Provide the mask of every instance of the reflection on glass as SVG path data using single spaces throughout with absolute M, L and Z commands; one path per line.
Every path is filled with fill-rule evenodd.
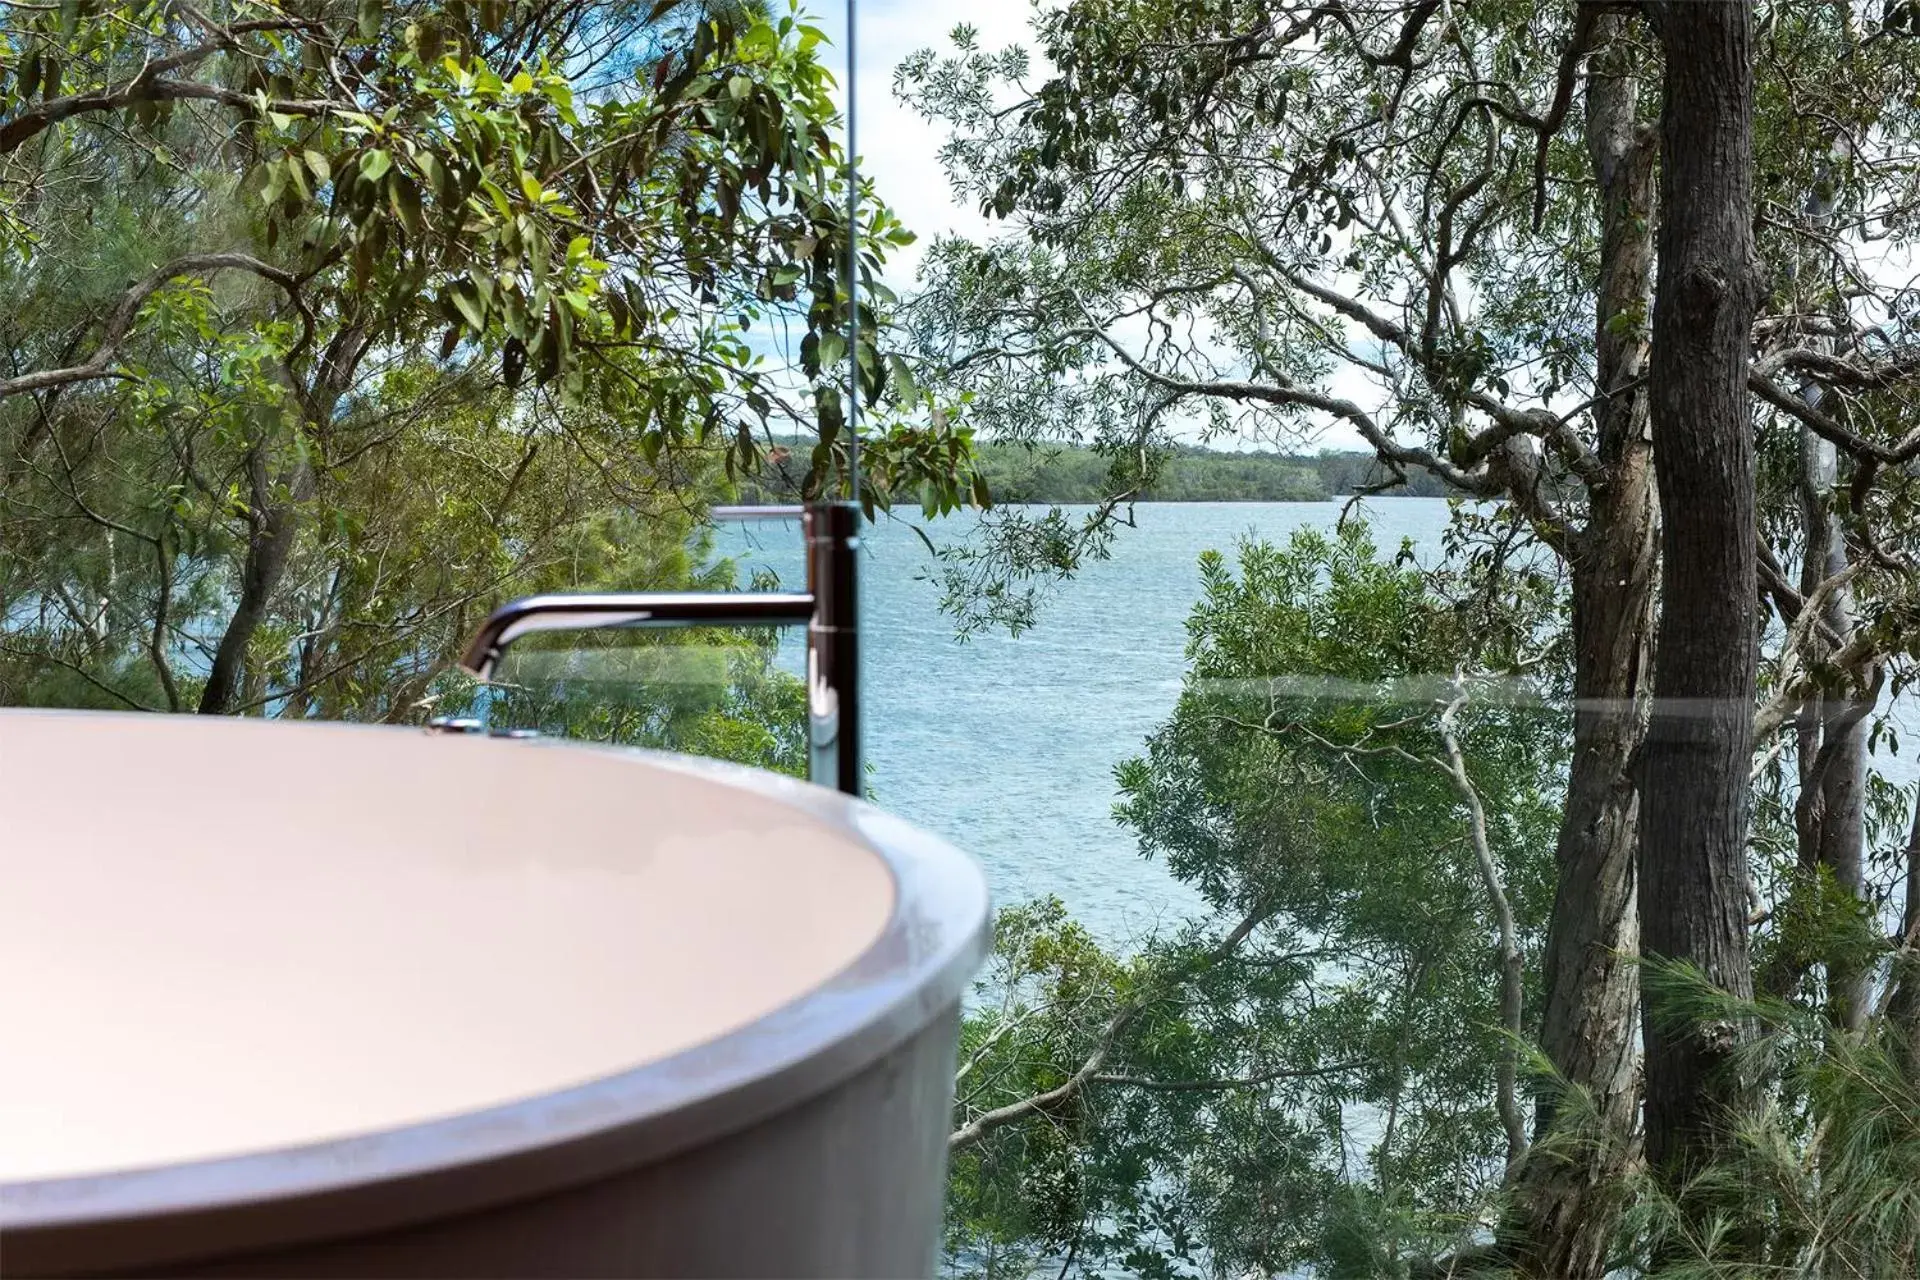
M 699 629 L 675 632 L 606 631 L 546 634 L 524 638 L 509 649 L 489 685 L 477 687 L 466 710 L 482 718 L 491 732 L 531 732 L 609 745 L 649 747 L 732 761 L 804 778 L 808 770 L 804 684 L 774 663 L 778 634 L 768 629 L 717 630 Z

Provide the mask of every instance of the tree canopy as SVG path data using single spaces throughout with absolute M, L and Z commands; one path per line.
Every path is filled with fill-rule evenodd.
M 799 16 L 731 5 L 447 3 L 9 5 L 0 16 L 0 319 L 0 542 L 1 683 L 12 701 L 393 719 L 413 717 L 465 631 L 503 595 L 562 586 L 676 584 L 688 515 L 722 494 L 776 432 L 810 439 L 809 493 L 843 490 L 850 303 L 845 157 L 820 32 Z M 880 349 L 883 254 L 911 238 L 871 195 L 862 203 L 858 269 L 863 393 L 884 415 L 867 449 L 863 501 L 952 505 L 970 491 L 966 434 L 926 408 L 907 362 Z
M 1920 657 L 1920 354 L 1911 271 L 1920 187 L 1920 24 L 1911 5 L 1512 4 L 1511 0 L 1072 0 L 1034 12 L 1031 48 L 988 49 L 967 25 L 898 67 L 895 92 L 937 129 L 954 193 L 997 222 L 992 236 L 938 238 L 905 297 L 884 276 L 912 236 L 869 184 L 849 222 L 850 157 L 819 28 L 755 0 L 0 0 L 0 702 L 395 722 L 482 711 L 499 723 L 800 769 L 802 691 L 765 638 L 703 632 L 530 643 L 488 689 L 449 671 L 461 641 L 494 601 L 526 591 L 739 586 L 713 554 L 706 512 L 718 500 L 837 496 L 940 514 L 1004 497 L 942 565 L 960 627 L 1030 624 L 1048 583 L 1123 547 L 1132 502 L 1266 486 L 1460 497 L 1437 557 L 1376 547 L 1360 522 L 1206 554 L 1178 704 L 1145 743 L 1118 748 L 1119 826 L 1205 902 L 1199 917 L 1132 944 L 1093 936 L 1052 899 L 1008 908 L 960 1039 L 947 1262 L 970 1273 L 1325 1275 L 1910 1275 L 1920 1257 L 1920 789 L 1884 768 Z
M 1136 493 L 1181 437 L 1230 438 L 1287 450 L 1331 424 L 1362 439 L 1393 477 L 1423 473 L 1493 510 L 1469 516 L 1452 563 L 1483 575 L 1543 554 L 1568 593 L 1551 626 L 1564 641 L 1573 714 L 1547 923 L 1527 962 L 1540 976 L 1531 1153 L 1508 1167 L 1491 1238 L 1448 1255 L 1542 1275 L 1602 1275 L 1625 1255 L 1614 1228 L 1644 1160 L 1665 1203 L 1681 1206 L 1647 1265 L 1667 1266 L 1730 1220 L 1750 1262 L 1767 1218 L 1728 1210 L 1712 1177 L 1782 1096 L 1748 1051 L 1757 1023 L 1705 1017 L 1670 984 L 1641 1000 L 1638 956 L 1684 961 L 1742 1009 L 1753 991 L 1750 952 L 1799 956 L 1774 965 L 1772 994 L 1819 1003 L 1848 1034 L 1906 1034 L 1869 1019 L 1876 991 L 1897 1005 L 1888 957 L 1909 945 L 1866 867 L 1875 726 L 1916 658 L 1914 346 L 1908 280 L 1916 129 L 1908 16 L 1825 4 L 1569 6 L 1078 0 L 1035 15 L 1030 48 L 987 49 L 969 26 L 901 64 L 896 90 L 948 136 L 942 153 L 956 192 L 1002 224 L 1000 235 L 936 242 L 906 323 L 992 439 L 1089 442 L 1113 460 L 1112 493 Z M 1079 521 L 1005 511 L 989 525 L 992 552 L 1040 576 L 1111 548 L 1107 508 Z M 1791 809 L 1790 868 L 1759 854 L 1783 807 Z M 1825 929 L 1810 950 L 1804 922 L 1873 916 L 1874 928 Z M 993 582 L 963 558 L 953 574 L 961 590 Z M 988 594 L 988 609 L 1020 621 L 1022 602 Z M 1776 791 L 1754 827 L 1754 779 Z

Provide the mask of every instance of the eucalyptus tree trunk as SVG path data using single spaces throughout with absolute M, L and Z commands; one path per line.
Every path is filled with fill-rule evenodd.
M 1756 664 L 1756 536 L 1754 462 L 1747 383 L 1750 335 L 1759 289 L 1753 233 L 1751 13 L 1747 5 L 1660 0 L 1645 7 L 1664 53 L 1657 277 L 1648 386 L 1661 519 L 1662 587 L 1652 715 L 1642 754 L 1640 910 L 1643 954 L 1691 963 L 1711 982 L 1740 998 L 1752 995 L 1745 890 Z M 1673 1190 L 1712 1161 L 1733 1118 L 1750 1106 L 1751 1087 L 1731 1070 L 1742 1033 L 1737 1025 L 1684 1016 L 1651 997 L 1645 1003 L 1645 1151 L 1656 1174 Z
M 1858 899 L 1865 897 L 1863 869 L 1867 725 L 1872 699 L 1830 694 L 1810 700 L 1796 717 L 1795 735 L 1799 785 L 1794 815 L 1799 868 L 1808 877 L 1794 892 L 1804 895 L 1814 892 L 1813 875 L 1824 866 L 1837 887 Z M 1822 593 L 1820 584 L 1849 568 L 1846 528 L 1833 500 L 1838 484 L 1838 449 L 1806 424 L 1800 427 L 1798 500 L 1804 550 L 1798 590 L 1804 600 L 1820 599 L 1816 631 L 1824 629 L 1828 649 L 1845 648 L 1856 636 L 1852 590 L 1844 584 Z M 1836 1025 L 1855 1032 L 1866 1022 L 1871 974 L 1859 962 L 1848 938 L 1824 957 L 1782 947 L 1755 978 L 1757 988 L 1779 999 L 1795 993 L 1813 965 L 1824 962 L 1829 1015 Z M 1830 222 L 1835 203 L 1834 164 L 1822 165 L 1803 207 L 1808 225 L 1822 229 Z M 1800 290 L 1802 257 L 1788 263 L 1789 280 L 1796 285 L 1794 307 L 1807 311 L 1826 305 L 1842 325 L 1846 319 L 1844 302 L 1822 299 L 1820 289 Z M 1829 412 L 1823 386 L 1808 379 L 1798 390 L 1799 399 L 1812 410 Z M 1812 337 L 1810 344 L 1828 350 L 1830 342 Z M 1844 155 L 1843 145 L 1835 144 L 1834 155 Z
M 1850 697 L 1828 696 L 1815 700 L 1801 716 L 1797 734 L 1800 792 L 1795 813 L 1800 865 L 1809 872 L 1825 866 L 1837 887 L 1858 899 L 1865 895 L 1862 861 L 1865 839 L 1866 716 L 1872 705 Z M 1804 549 L 1800 588 L 1803 598 L 1813 600 L 1822 582 L 1848 569 L 1847 530 L 1834 501 L 1838 480 L 1838 447 L 1803 423 L 1800 430 L 1800 508 Z M 1825 959 L 1828 1005 L 1834 1024 L 1855 1032 L 1865 1023 L 1871 975 L 1844 943 Z M 1809 226 L 1824 229 L 1833 217 L 1837 184 L 1834 160 L 1845 156 L 1845 143 L 1836 138 L 1829 162 L 1821 165 L 1804 206 Z M 1855 637 L 1856 627 L 1851 589 L 1843 585 L 1824 594 L 1819 620 L 1833 648 L 1843 648 Z M 1797 985 L 1812 957 L 1789 957 L 1776 984 L 1788 990 Z M 1799 398 L 1812 409 L 1829 411 L 1822 385 L 1809 380 L 1799 388 Z M 1845 303 L 1822 300 L 1843 324 Z M 1797 284 L 1801 259 L 1797 254 L 1789 269 Z M 1815 304 L 1802 292 L 1795 305 L 1804 308 Z
M 279 480 L 267 476 L 265 459 L 257 448 L 251 463 L 253 505 L 235 607 L 220 637 L 197 710 L 200 714 L 223 715 L 237 711 L 251 643 L 267 616 L 273 595 L 281 581 L 299 529 L 299 505 L 312 495 L 312 470 L 300 462 L 293 473 Z
M 1887 1019 L 1889 1032 L 1894 1038 L 1894 1051 L 1908 1081 L 1920 1088 L 1920 797 L 1917 797 L 1905 858 L 1905 896 L 1900 943 L 1895 955 L 1887 999 Z
M 248 462 L 252 509 L 235 607 L 217 645 L 197 710 L 201 714 L 232 714 L 243 709 L 250 646 L 267 618 L 299 535 L 305 508 L 316 492 L 318 480 L 299 441 L 293 442 L 291 461 L 279 475 L 270 474 L 265 440 L 256 444 Z M 352 382 L 371 339 L 368 328 L 351 324 L 336 332 L 318 363 L 309 386 L 301 386 L 291 369 L 285 375 L 301 405 L 309 434 L 321 438 Z
M 1872 708 L 1844 695 L 1829 695 L 1815 704 L 1811 734 L 1802 732 L 1800 749 L 1802 791 L 1796 814 L 1802 866 L 1827 868 L 1837 888 L 1859 899 L 1865 896 L 1863 868 L 1867 714 Z M 1803 567 L 1803 595 L 1810 596 L 1822 581 L 1848 568 L 1845 528 L 1832 502 L 1837 481 L 1837 448 L 1805 427 L 1801 428 L 1802 486 L 1801 503 L 1806 549 Z M 1834 1024 L 1854 1032 L 1864 1024 L 1869 998 L 1870 971 L 1850 955 L 1854 948 L 1843 945 L 1825 960 L 1828 1006 Z M 1819 619 L 1832 633 L 1834 647 L 1845 647 L 1856 631 L 1851 591 L 1844 585 L 1827 593 Z M 1809 386 L 1801 394 L 1818 408 L 1819 388 Z
M 1586 140 L 1596 180 L 1602 232 L 1596 315 L 1597 446 L 1607 481 L 1592 492 L 1588 523 L 1571 546 L 1576 709 L 1566 806 L 1556 848 L 1558 879 L 1545 950 L 1541 1048 L 1560 1078 L 1537 1118 L 1541 1137 L 1559 1128 L 1567 1141 L 1540 1146 L 1519 1173 L 1508 1231 L 1523 1274 L 1572 1280 L 1604 1276 L 1635 1126 L 1638 919 L 1635 898 L 1639 806 L 1630 764 L 1644 732 L 1656 556 L 1644 321 L 1652 288 L 1653 135 L 1635 122 L 1639 88 L 1622 15 L 1599 18 L 1586 89 Z

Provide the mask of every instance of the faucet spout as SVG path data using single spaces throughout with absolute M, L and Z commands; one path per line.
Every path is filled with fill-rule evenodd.
M 482 680 L 490 679 L 509 645 L 519 638 L 536 632 L 606 628 L 720 626 L 783 626 L 807 624 L 813 617 L 814 599 L 811 593 L 715 593 L 624 593 L 543 595 L 524 598 L 500 607 L 482 624 L 461 658 L 461 666 Z
M 715 508 L 716 519 L 802 519 L 809 590 L 796 593 L 633 593 L 555 594 L 526 597 L 500 607 L 483 623 L 462 656 L 460 665 L 482 680 L 491 680 L 509 644 L 533 632 L 608 628 L 792 626 L 807 626 L 807 693 L 811 780 L 854 796 L 864 793 L 864 766 L 860 748 L 860 700 L 857 568 L 862 510 L 854 503 L 824 502 L 801 508 Z

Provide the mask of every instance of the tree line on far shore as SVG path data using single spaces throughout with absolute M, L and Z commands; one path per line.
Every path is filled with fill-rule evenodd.
M 1315 454 L 1219 450 L 1179 445 L 1151 457 L 1143 469 L 1135 458 L 1118 458 L 1097 448 L 984 443 L 978 446 L 979 468 L 994 504 L 1093 504 L 1107 501 L 1117 492 L 1131 492 L 1138 502 L 1256 502 L 1323 501 L 1378 488 L 1381 496 L 1444 497 L 1445 485 L 1427 473 L 1408 472 L 1405 483 L 1379 489 L 1390 475 L 1372 453 L 1324 450 Z M 743 486 L 743 500 L 752 503 L 792 502 L 800 492 L 808 466 L 806 452 L 774 448 L 759 476 Z

